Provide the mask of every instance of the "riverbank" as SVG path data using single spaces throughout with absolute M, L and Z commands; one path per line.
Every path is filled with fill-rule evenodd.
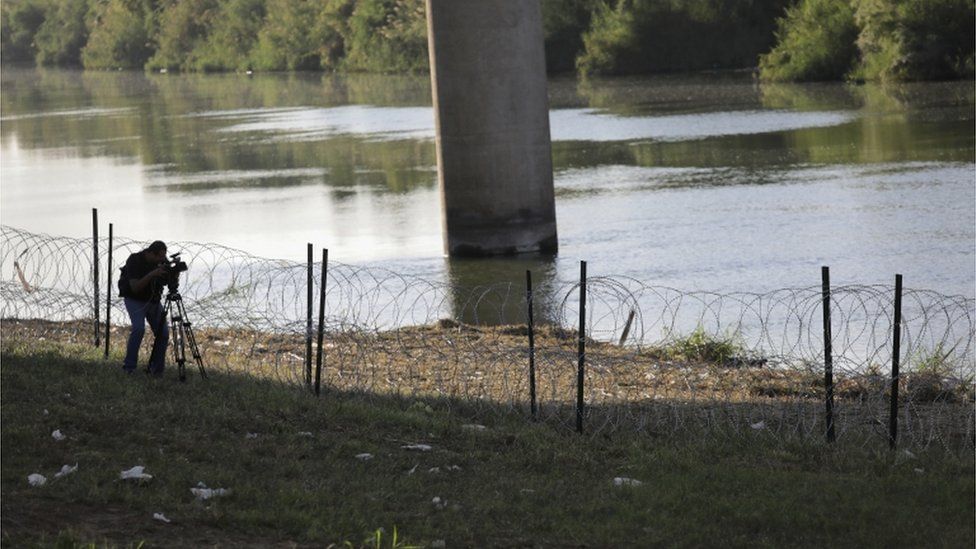
M 973 464 L 938 451 L 917 454 L 878 452 L 863 447 L 787 444 L 760 430 L 737 441 L 578 436 L 503 415 L 480 426 L 441 398 L 370 398 L 329 390 L 320 398 L 264 381 L 214 372 L 209 383 L 125 376 L 99 359 L 5 352 L 0 372 L 3 418 L 3 542 L 12 546 L 94 543 L 115 546 L 225 545 L 230 546 L 318 546 L 349 541 L 355 546 L 369 546 L 381 527 L 382 547 L 390 547 L 394 528 L 400 544 L 439 546 L 617 546 L 630 544 L 696 546 L 720 543 L 731 546 L 925 546 L 936 540 L 947 547 L 973 545 Z M 230 493 L 201 501 L 190 491 L 200 483 Z M 120 481 L 120 472 L 141 464 L 152 480 Z M 45 486 L 29 487 L 26 477 L 34 472 L 48 477 Z M 61 466 L 78 464 L 76 472 L 54 479 Z M 65 438 L 58 442 L 50 434 L 57 429 Z M 153 520 L 155 512 L 171 521 Z

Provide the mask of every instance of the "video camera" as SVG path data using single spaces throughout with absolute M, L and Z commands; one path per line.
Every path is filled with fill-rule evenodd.
M 177 252 L 169 256 L 169 260 L 161 263 L 160 266 L 165 270 L 166 284 L 170 293 L 178 293 L 179 274 L 188 270 L 187 264 L 180 259 L 181 252 Z

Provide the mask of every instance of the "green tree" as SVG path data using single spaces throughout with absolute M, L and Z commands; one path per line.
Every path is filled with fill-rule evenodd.
M 976 39 L 976 16 L 972 0 L 855 0 L 855 18 L 861 31 L 856 43 L 861 52 L 862 62 L 853 76 L 867 80 L 900 81 L 945 79 L 972 76 L 974 68 L 974 43 Z
M 88 12 L 88 6 L 86 0 L 67 0 L 60 2 L 54 2 L 48 10 L 44 22 L 38 29 L 34 39 L 36 50 L 36 61 L 38 65 L 49 66 L 81 66 L 81 51 L 88 39 L 88 32 L 85 19 Z
M 46 18 L 46 4 L 39 0 L 7 0 L 0 3 L 0 53 L 0 57 L 4 63 L 12 63 L 35 62 L 36 48 L 33 39 Z
M 250 64 L 249 59 L 266 15 L 265 0 L 227 0 L 221 4 L 212 25 L 211 32 L 196 54 L 196 69 L 205 71 L 220 70 L 240 70 L 248 68 Z
M 151 15 L 145 12 L 146 4 L 133 0 L 101 0 L 93 7 L 93 14 L 89 22 L 89 39 L 81 54 L 84 67 L 90 69 L 141 69 L 152 54 L 153 48 L 147 28 Z
M 759 65 L 761 78 L 768 81 L 810 81 L 843 79 L 852 69 L 857 61 L 858 50 L 855 44 L 858 34 L 858 30 L 849 0 L 802 0 L 787 10 L 785 16 L 778 21 L 777 44 L 769 53 L 761 56 Z
M 154 69 L 190 70 L 198 66 L 196 56 L 201 53 L 218 10 L 218 0 L 171 0 L 165 6 L 159 18 L 159 28 L 156 37 L 157 48 L 155 53 L 146 64 L 146 68 Z
M 252 54 L 252 58 L 255 68 L 267 70 L 312 70 L 321 68 L 321 43 L 310 30 L 315 28 L 318 12 L 324 8 L 321 3 L 304 0 L 268 0 L 266 7 L 266 18 L 258 36 L 257 44 Z
M 346 39 L 346 58 L 344 64 L 347 69 L 361 71 L 390 72 L 408 72 L 427 69 L 429 65 L 426 32 L 426 18 L 423 0 L 358 0 L 349 18 Z

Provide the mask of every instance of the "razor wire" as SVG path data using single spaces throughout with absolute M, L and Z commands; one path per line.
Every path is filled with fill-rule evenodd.
M 599 276 L 587 280 L 585 401 L 590 432 L 630 429 L 646 433 L 704 432 L 735 437 L 758 429 L 782 438 L 823 436 L 823 297 L 820 287 L 778 289 L 763 293 L 684 291 L 620 276 Z M 323 383 L 336 389 L 412 397 L 445 396 L 482 414 L 525 409 L 529 394 L 526 288 L 509 282 L 469 288 L 379 268 L 330 262 L 327 269 L 323 349 L 312 348 L 324 355 Z M 208 367 L 299 384 L 305 381 L 312 357 L 307 356 L 309 276 L 307 263 L 260 258 L 216 243 L 178 242 L 168 244 L 189 264 L 179 286 Z M 974 299 L 909 288 L 902 295 L 902 436 L 913 446 L 971 447 L 974 435 L 973 393 L 976 352 L 973 347 Z M 93 248 L 91 240 L 46 235 L 3 226 L 0 244 L 0 315 L 5 343 L 40 341 L 91 344 L 94 316 Z M 867 442 L 885 438 L 892 349 L 893 289 L 886 285 L 849 285 L 830 288 L 837 438 Z M 545 420 L 571 427 L 575 394 L 580 283 L 547 279 L 534 290 L 536 382 L 540 413 Z M 144 248 L 144 243 L 118 237 L 112 241 L 113 266 L 98 288 L 103 298 L 108 275 L 114 283 L 127 256 Z M 121 299 L 112 300 L 113 353 L 122 354 L 128 321 Z M 317 321 L 320 263 L 312 265 L 312 317 Z M 99 239 L 99 266 L 107 265 L 108 241 Z

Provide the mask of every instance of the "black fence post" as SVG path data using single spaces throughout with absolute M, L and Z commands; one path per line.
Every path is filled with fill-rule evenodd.
M 326 284 L 327 273 L 328 249 L 322 249 L 322 262 L 320 287 L 318 337 L 318 344 L 316 362 L 315 391 L 316 396 L 320 395 L 321 376 L 323 357 L 324 314 L 325 308 Z
M 826 439 L 829 444 L 835 441 L 835 431 L 833 413 L 834 389 L 832 365 L 832 339 L 831 316 L 831 293 L 829 271 L 829 266 L 822 266 L 822 296 L 824 351 L 824 369 Z
M 93 290 L 94 330 L 94 345 L 96 348 L 100 346 L 100 333 L 101 329 L 100 325 L 99 296 L 100 291 L 99 274 L 98 239 L 98 215 L 97 208 L 92 208 L 93 238 Z
M 585 362 L 585 337 L 586 309 L 586 261 L 580 261 L 580 313 L 578 333 L 579 338 L 578 343 L 578 361 L 577 384 L 576 429 L 578 433 L 583 433 L 584 403 L 584 384 Z
M 531 416 L 533 420 L 537 419 L 536 385 L 535 376 L 535 357 L 534 334 L 533 303 L 533 291 L 532 287 L 531 270 L 526 270 L 526 290 L 527 312 L 528 341 L 529 347 L 529 376 L 530 406 Z
M 312 353 L 313 313 L 313 265 L 314 261 L 313 252 L 313 243 L 307 243 L 307 312 L 305 342 L 305 381 L 307 386 L 311 388 L 312 380 Z
M 898 425 L 898 405 L 899 373 L 901 322 L 902 278 L 902 274 L 896 274 L 895 285 L 894 312 L 893 343 L 891 374 L 891 388 L 889 434 L 889 445 L 892 450 L 896 448 Z
M 109 222 L 108 245 L 108 254 L 106 276 L 106 316 L 104 358 L 108 359 L 109 355 L 111 320 L 112 286 L 113 262 L 113 224 Z

